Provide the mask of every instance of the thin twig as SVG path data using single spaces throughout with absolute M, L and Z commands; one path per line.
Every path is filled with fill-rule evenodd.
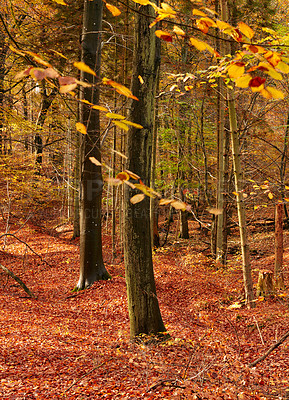
M 262 344 L 264 347 L 265 344 L 260 330 L 258 322 L 255 316 L 254 315 L 254 320 L 255 320 L 258 331 L 261 339 Z
M 9 236 L 13 237 L 19 241 L 20 242 L 26 245 L 32 253 L 33 253 L 37 256 L 41 258 L 41 260 L 47 264 L 48 266 L 52 267 L 51 263 L 50 265 L 46 260 L 44 260 L 42 256 L 36 252 L 24 241 L 19 238 L 14 234 L 10 233 L 7 233 L 0 235 L 0 240 L 3 237 L 5 237 Z
M 225 313 L 222 315 L 224 315 L 226 319 L 229 323 L 233 329 L 235 333 L 238 343 L 238 357 L 240 357 L 241 352 L 241 348 L 240 341 L 236 327 L 234 325 L 229 319 Z
M 283 343 L 289 336 L 289 331 L 283 335 L 276 343 L 272 345 L 264 355 L 260 357 L 256 360 L 248 365 L 249 368 L 253 367 L 258 363 L 264 360 L 272 351 Z

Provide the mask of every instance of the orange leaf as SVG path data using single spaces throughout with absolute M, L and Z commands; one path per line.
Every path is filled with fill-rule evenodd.
M 164 41 L 171 42 L 172 42 L 172 35 L 171 37 L 170 33 L 160 30 L 156 30 L 155 33 L 156 36 L 164 40 Z
M 106 84 L 111 86 L 119 93 L 125 96 L 133 99 L 138 100 L 138 98 L 132 94 L 132 93 L 129 89 L 122 85 L 112 80 L 105 78 L 102 79 L 103 84 Z
M 109 11 L 110 11 L 113 16 L 119 16 L 121 13 L 121 11 L 116 7 L 110 4 L 106 3 L 106 6 Z
M 196 24 L 198 28 L 199 29 L 204 33 L 206 34 L 208 31 L 210 27 L 215 27 L 217 26 L 215 22 L 211 19 L 207 17 L 205 18 L 201 18 L 196 21 Z
M 129 176 L 127 172 L 123 171 L 119 173 L 118 173 L 116 177 L 116 179 L 118 179 L 122 181 L 126 181 L 129 180 L 130 177 Z

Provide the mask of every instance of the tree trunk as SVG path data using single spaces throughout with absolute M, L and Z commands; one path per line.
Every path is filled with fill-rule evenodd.
M 140 334 L 156 334 L 165 330 L 160 311 L 157 297 L 153 270 L 151 240 L 150 219 L 150 202 L 148 196 L 141 202 L 133 205 L 129 200 L 135 191 L 128 186 L 125 191 L 125 211 L 124 250 L 129 314 L 130 322 L 130 334 L 132 338 Z M 151 168 L 151 153 L 154 118 L 154 112 L 156 85 L 157 71 L 159 62 L 156 58 L 156 43 L 155 28 L 149 29 L 150 20 L 147 15 L 153 16 L 154 12 L 151 6 L 141 6 L 140 13 L 135 16 L 136 21 L 135 28 L 134 67 L 132 81 L 132 92 L 140 101 L 132 100 L 129 117 L 131 121 L 142 125 L 143 129 L 130 128 L 128 134 L 128 169 L 139 175 L 145 184 L 149 185 Z M 138 76 L 143 77 L 144 83 L 140 83 Z
M 277 288 L 284 289 L 284 278 L 282 270 L 283 260 L 283 204 L 280 203 L 276 205 L 275 218 L 275 278 L 276 286 Z
M 81 113 L 81 122 L 87 127 L 87 134 L 82 136 L 82 143 L 81 148 L 82 154 L 81 177 L 80 225 L 80 276 L 77 284 L 76 289 L 80 290 L 89 287 L 95 280 L 108 279 L 109 275 L 103 263 L 101 229 L 101 204 L 103 183 L 101 167 L 97 166 L 90 161 L 88 157 L 94 157 L 98 160 L 101 161 L 100 146 L 100 131 L 99 110 L 91 109 L 87 104 L 82 104 Z M 82 94 L 82 98 L 94 104 L 98 104 L 99 100 L 99 90 L 96 84 L 100 73 L 102 14 L 103 4 L 102 0 L 84 0 L 84 11 L 82 41 L 82 61 L 96 72 L 96 77 L 85 72 L 81 73 L 81 79 L 94 85 L 83 89 Z
M 233 89 L 227 89 L 227 97 L 230 125 L 230 130 L 232 146 L 232 153 L 234 173 L 236 197 L 241 244 L 242 258 L 243 275 L 246 303 L 252 309 L 255 305 L 254 301 L 253 285 L 251 271 L 249 249 L 249 245 L 247 236 L 246 213 L 244 199 L 242 189 L 242 174 L 241 169 L 240 150 L 239 137 L 237 125 L 237 118 L 235 101 Z M 228 9 L 226 0 L 221 0 L 221 12 L 223 21 L 228 21 Z M 228 46 L 227 52 L 230 53 L 230 49 Z
M 4 115 L 3 111 L 4 95 L 4 78 L 6 73 L 6 69 L 5 64 L 7 51 L 8 47 L 5 43 L 5 37 L 4 33 L 0 30 L 0 154 L 4 154 L 4 136 L 3 132 L 4 124 Z
M 41 129 L 43 126 L 45 122 L 47 115 L 48 111 L 58 92 L 57 88 L 53 88 L 50 94 L 48 96 L 46 88 L 45 83 L 44 81 L 42 84 L 42 101 L 41 108 L 39 112 L 36 124 L 36 129 L 40 129 L 36 133 L 34 139 L 34 143 L 36 154 L 36 161 L 40 166 L 42 163 L 43 157 L 42 152 L 43 154 L 43 147 L 44 149 L 43 140 L 41 134 Z

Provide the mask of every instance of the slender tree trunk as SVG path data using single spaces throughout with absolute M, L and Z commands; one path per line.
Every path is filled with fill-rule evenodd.
M 45 122 L 49 108 L 50 108 L 58 92 L 57 88 L 53 88 L 50 94 L 48 96 L 46 88 L 45 83 L 46 82 L 43 82 L 42 87 L 42 100 L 41 109 L 40 109 L 36 123 L 36 128 L 37 130 L 34 139 L 34 143 L 36 154 L 36 162 L 40 165 L 42 164 L 43 156 L 43 147 L 44 149 L 43 140 L 41 134 L 41 130 Z
M 289 130 L 289 112 L 288 114 L 286 123 L 286 127 L 284 139 L 284 145 L 282 154 L 281 159 L 280 172 L 281 190 L 280 188 L 281 196 L 283 201 L 286 220 L 286 227 L 288 227 L 289 223 L 289 217 L 285 199 L 285 177 L 286 173 L 287 157 L 288 142 Z
M 284 288 L 284 278 L 282 270 L 283 262 L 283 204 L 277 204 L 276 206 L 275 217 L 275 275 L 276 287 L 282 289 Z
M 101 204 L 103 183 L 101 167 L 97 166 L 90 161 L 88 157 L 94 157 L 98 160 L 101 161 L 100 146 L 100 123 L 98 110 L 92 109 L 85 104 L 82 104 L 81 115 L 81 122 L 87 127 L 87 134 L 82 136 L 81 192 L 80 213 L 80 276 L 77 284 L 76 289 L 80 290 L 90 286 L 95 280 L 108 279 L 109 275 L 103 263 L 101 229 Z M 100 72 L 102 14 L 103 4 L 102 0 L 84 0 L 84 7 L 83 29 L 82 36 L 82 61 L 96 72 L 96 77 L 83 71 L 81 79 L 94 85 L 83 89 L 82 98 L 94 104 L 99 104 L 99 89 L 96 85 Z
M 4 33 L 0 30 L 0 154 L 4 153 L 4 137 L 3 133 L 4 123 L 4 115 L 3 111 L 4 99 L 4 79 L 6 71 L 5 70 L 5 64 L 7 51 L 8 47 L 5 43 L 5 37 Z
M 246 213 L 243 194 L 242 175 L 240 155 L 240 150 L 239 137 L 237 123 L 237 118 L 235 101 L 233 89 L 227 89 L 227 98 L 229 114 L 231 139 L 232 145 L 232 151 L 235 185 L 237 207 L 242 255 L 243 279 L 245 292 L 246 304 L 251 308 L 255 307 L 254 299 L 253 284 L 251 272 L 249 249 L 249 245 L 247 236 Z M 227 0 L 221 0 L 221 12 L 223 21 L 228 21 L 228 13 Z M 230 49 L 228 45 L 228 53 L 230 53 Z
M 246 215 L 245 206 L 242 188 L 242 175 L 240 157 L 240 147 L 237 126 L 237 121 L 235 101 L 228 89 L 229 98 L 228 101 L 231 134 L 232 150 L 235 184 L 236 197 L 241 244 L 243 267 L 243 278 L 245 291 L 246 303 L 252 309 L 255 305 L 254 301 L 253 285 L 251 271 L 249 249 L 249 245 L 247 236 Z
M 132 338 L 140 334 L 156 334 L 165 330 L 160 311 L 157 297 L 153 270 L 151 240 L 150 219 L 150 200 L 146 197 L 141 203 L 133 204 L 128 201 L 135 191 L 128 186 L 125 192 L 125 225 L 124 248 L 129 315 L 130 321 L 130 334 Z M 151 155 L 156 85 L 157 71 L 159 62 L 156 58 L 156 43 L 155 28 L 149 28 L 150 20 L 147 15 L 153 16 L 154 12 L 151 6 L 143 6 L 139 9 L 142 13 L 135 15 L 135 31 L 134 66 L 132 80 L 132 92 L 140 101 L 133 100 L 131 105 L 129 118 L 133 122 L 141 124 L 144 128 L 140 130 L 130 127 L 128 134 L 128 169 L 139 175 L 145 184 L 149 185 L 151 169 Z M 143 77 L 144 83 L 140 83 L 138 76 Z

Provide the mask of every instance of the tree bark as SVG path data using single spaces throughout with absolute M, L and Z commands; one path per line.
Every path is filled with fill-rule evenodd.
M 125 191 L 125 204 L 124 249 L 129 316 L 130 320 L 130 334 L 132 338 L 140 334 L 155 334 L 165 331 L 156 294 L 156 289 L 153 270 L 150 222 L 150 202 L 147 196 L 141 203 L 131 204 L 129 200 L 135 191 L 128 186 Z M 157 70 L 159 62 L 156 58 L 156 43 L 155 28 L 149 28 L 150 20 L 146 15 L 155 15 L 151 6 L 143 6 L 139 8 L 142 13 L 136 15 L 135 29 L 134 66 L 132 81 L 132 92 L 140 101 L 133 100 L 131 104 L 129 119 L 143 126 L 142 130 L 130 127 L 128 134 L 128 169 L 139 175 L 146 185 L 150 183 L 152 138 L 153 130 Z M 138 76 L 143 77 L 144 83 L 140 83 Z
M 97 166 L 90 161 L 88 157 L 94 157 L 99 161 L 101 160 L 100 147 L 100 129 L 99 110 L 91 109 L 87 104 L 82 104 L 81 113 L 81 122 L 87 127 L 87 134 L 83 135 L 81 148 L 82 154 L 81 177 L 80 225 L 80 276 L 76 288 L 77 290 L 81 290 L 90 286 L 95 280 L 108 279 L 109 275 L 104 265 L 102 253 L 101 220 L 101 204 L 103 183 L 101 167 Z M 102 0 L 84 0 L 84 11 L 82 41 L 82 61 L 96 72 L 96 77 L 85 72 L 81 73 L 81 79 L 93 85 L 94 86 L 84 88 L 82 92 L 82 98 L 94 104 L 99 104 L 99 89 L 97 85 L 100 72 L 102 14 L 103 4 Z
M 230 127 L 230 132 L 232 147 L 232 153 L 234 173 L 236 197 L 238 216 L 240 236 L 242 256 L 243 279 L 245 292 L 246 304 L 251 308 L 255 307 L 254 299 L 253 284 L 251 272 L 249 249 L 249 245 L 247 236 L 246 213 L 244 199 L 242 189 L 242 174 L 241 169 L 240 150 L 239 137 L 237 123 L 237 118 L 234 91 L 233 89 L 227 89 L 227 100 L 229 113 Z M 221 12 L 223 21 L 228 21 L 228 9 L 226 0 L 221 0 Z M 227 48 L 229 53 L 231 49 Z
M 283 204 L 280 203 L 276 205 L 275 218 L 275 277 L 276 287 L 282 289 L 284 288 L 284 278 L 282 270 L 283 260 Z

